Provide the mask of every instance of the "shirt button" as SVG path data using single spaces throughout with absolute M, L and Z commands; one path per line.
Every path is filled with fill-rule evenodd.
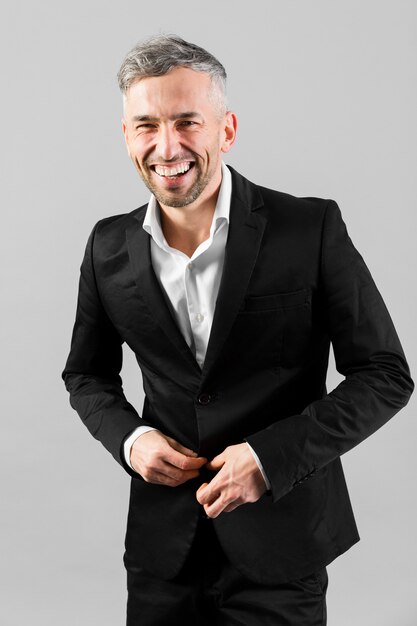
M 192 270 L 193 268 L 193 264 L 191 261 L 187 266 L 189 270 Z
M 196 320 L 199 324 L 200 323 L 204 320 L 204 315 L 200 313 L 199 312 L 196 316 Z
M 198 396 L 198 403 L 202 405 L 207 405 L 211 402 L 212 398 L 210 394 L 206 393 L 203 393 Z

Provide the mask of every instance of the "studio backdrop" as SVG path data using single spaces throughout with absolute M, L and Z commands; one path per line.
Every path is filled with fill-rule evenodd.
M 332 198 L 338 202 L 354 243 L 362 253 L 391 312 L 413 372 L 416 376 L 416 219 L 417 4 L 412 0 L 297 0 L 260 0 L 255 3 L 230 0 L 191 3 L 78 0 L 71 2 L 5 0 L 1 10 L 2 116 L 1 253 L 1 496 L 0 623 L 9 626 L 115 626 L 123 623 L 126 597 L 122 559 L 129 486 L 128 476 L 89 434 L 69 404 L 60 376 L 67 356 L 74 317 L 79 268 L 88 234 L 99 218 L 132 210 L 146 202 L 149 196 L 129 161 L 121 132 L 121 100 L 115 76 L 125 53 L 139 40 L 159 32 L 173 32 L 212 51 L 226 67 L 229 77 L 229 101 L 239 120 L 238 140 L 226 160 L 251 181 L 296 195 Z M 378 433 L 342 458 L 362 541 L 329 567 L 328 613 L 330 626 L 414 626 L 417 622 L 416 575 L 416 405 L 414 400 Z M 125 393 L 140 412 L 143 396 L 139 370 L 126 350 L 123 373 Z M 331 364 L 328 381 L 329 390 L 341 379 Z

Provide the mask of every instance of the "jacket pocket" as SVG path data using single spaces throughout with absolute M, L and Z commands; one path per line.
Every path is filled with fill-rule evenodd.
M 292 292 L 253 296 L 248 296 L 245 300 L 239 312 L 255 312 L 293 308 L 307 305 L 309 302 L 309 293 L 307 289 L 303 289 Z

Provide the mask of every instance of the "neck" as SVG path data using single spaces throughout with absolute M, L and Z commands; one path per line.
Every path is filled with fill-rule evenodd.
M 169 246 L 179 250 L 190 257 L 202 242 L 208 239 L 210 235 L 210 230 L 220 188 L 221 176 L 220 180 L 216 186 L 215 191 L 205 195 L 206 197 L 197 200 L 188 206 L 176 208 L 164 205 L 160 205 L 160 209 L 161 225 L 164 236 Z

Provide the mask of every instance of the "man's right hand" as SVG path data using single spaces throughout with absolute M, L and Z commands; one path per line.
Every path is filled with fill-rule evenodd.
M 146 482 L 174 487 L 182 484 L 189 480 L 198 476 L 200 468 L 207 463 L 207 459 L 200 457 L 193 451 L 183 446 L 173 439 L 156 430 L 152 430 L 140 435 L 134 442 L 131 449 L 130 460 L 133 469 L 140 474 Z

